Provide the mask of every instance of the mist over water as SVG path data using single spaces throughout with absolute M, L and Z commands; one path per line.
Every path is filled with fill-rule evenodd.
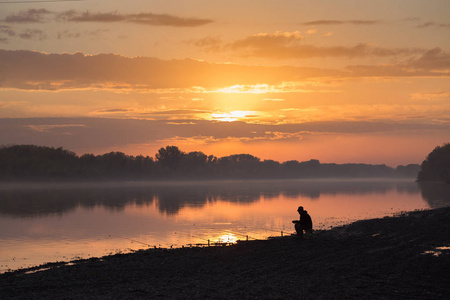
M 378 180 L 286 180 L 270 181 L 168 182 L 121 182 L 117 183 L 0 185 L 0 272 L 52 261 L 62 261 L 155 247 L 181 247 L 190 244 L 205 244 L 209 242 L 233 242 L 239 239 L 260 239 L 295 232 L 291 221 L 298 218 L 297 207 L 302 204 L 312 217 L 315 229 L 325 229 L 361 219 L 382 217 L 400 212 L 445 206 L 450 204 L 450 191 L 448 185 L 436 184 L 418 184 L 412 181 Z

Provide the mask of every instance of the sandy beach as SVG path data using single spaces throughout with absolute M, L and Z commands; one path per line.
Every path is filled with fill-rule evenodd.
M 316 231 L 312 238 L 301 240 L 294 237 L 275 238 L 259 241 L 241 242 L 232 246 L 218 247 L 145 250 L 130 254 L 121 254 L 66 263 L 49 264 L 38 267 L 0 274 L 0 299 L 133 299 L 158 298 L 167 299 L 384 299 L 445 299 L 450 292 L 450 207 L 432 210 L 411 212 L 394 217 L 361 221 L 324 231 Z

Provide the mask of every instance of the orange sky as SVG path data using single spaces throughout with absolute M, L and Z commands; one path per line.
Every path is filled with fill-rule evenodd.
M 420 163 L 434 147 L 450 141 L 450 22 L 450 1 L 375 0 L 358 2 L 348 0 L 294 1 L 201 1 L 87 0 L 82 1 L 24 1 L 12 3 L 0 2 L 0 138 L 2 145 L 27 143 L 67 148 L 78 153 L 119 151 L 153 156 L 159 147 L 177 144 L 184 152 L 197 150 L 218 156 L 240 153 L 250 153 L 261 158 L 281 161 L 318 159 L 323 162 L 355 162 L 397 164 Z

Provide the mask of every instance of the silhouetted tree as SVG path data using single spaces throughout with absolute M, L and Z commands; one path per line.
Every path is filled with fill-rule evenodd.
M 441 146 L 437 146 L 433 151 L 429 153 L 426 159 L 422 162 L 421 167 L 417 180 L 420 181 L 444 181 L 450 183 L 450 142 Z
M 167 146 L 164 148 L 160 148 L 155 156 L 158 163 L 165 167 L 167 167 L 171 169 L 173 169 L 177 168 L 180 164 L 180 162 L 185 155 L 185 153 L 179 150 L 179 148 L 175 146 Z
M 262 174 L 261 174 L 263 178 L 282 178 L 281 164 L 277 161 L 271 160 L 265 160 L 260 163 L 260 169 Z
M 208 160 L 208 156 L 202 152 L 194 151 L 196 152 L 188 152 L 190 153 L 184 155 L 181 160 L 181 168 L 183 172 L 186 176 L 202 177 L 205 173 L 207 169 Z
M 224 177 L 233 177 L 244 178 L 253 177 L 253 175 L 257 175 L 260 159 L 252 155 L 248 154 L 237 154 L 229 156 L 218 158 L 217 166 Z
M 59 148 L 44 147 L 32 145 L 15 145 L 13 146 L 0 148 L 0 176 L 5 177 L 11 177 L 28 178 L 39 177 L 43 175 L 51 177 L 66 177 L 72 175 L 78 166 L 78 157 L 72 152 Z

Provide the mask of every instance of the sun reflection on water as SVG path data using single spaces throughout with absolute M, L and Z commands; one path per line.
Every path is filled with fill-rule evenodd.
M 238 239 L 237 238 L 235 235 L 228 233 L 222 235 L 218 238 L 218 242 L 221 243 L 236 243 Z

